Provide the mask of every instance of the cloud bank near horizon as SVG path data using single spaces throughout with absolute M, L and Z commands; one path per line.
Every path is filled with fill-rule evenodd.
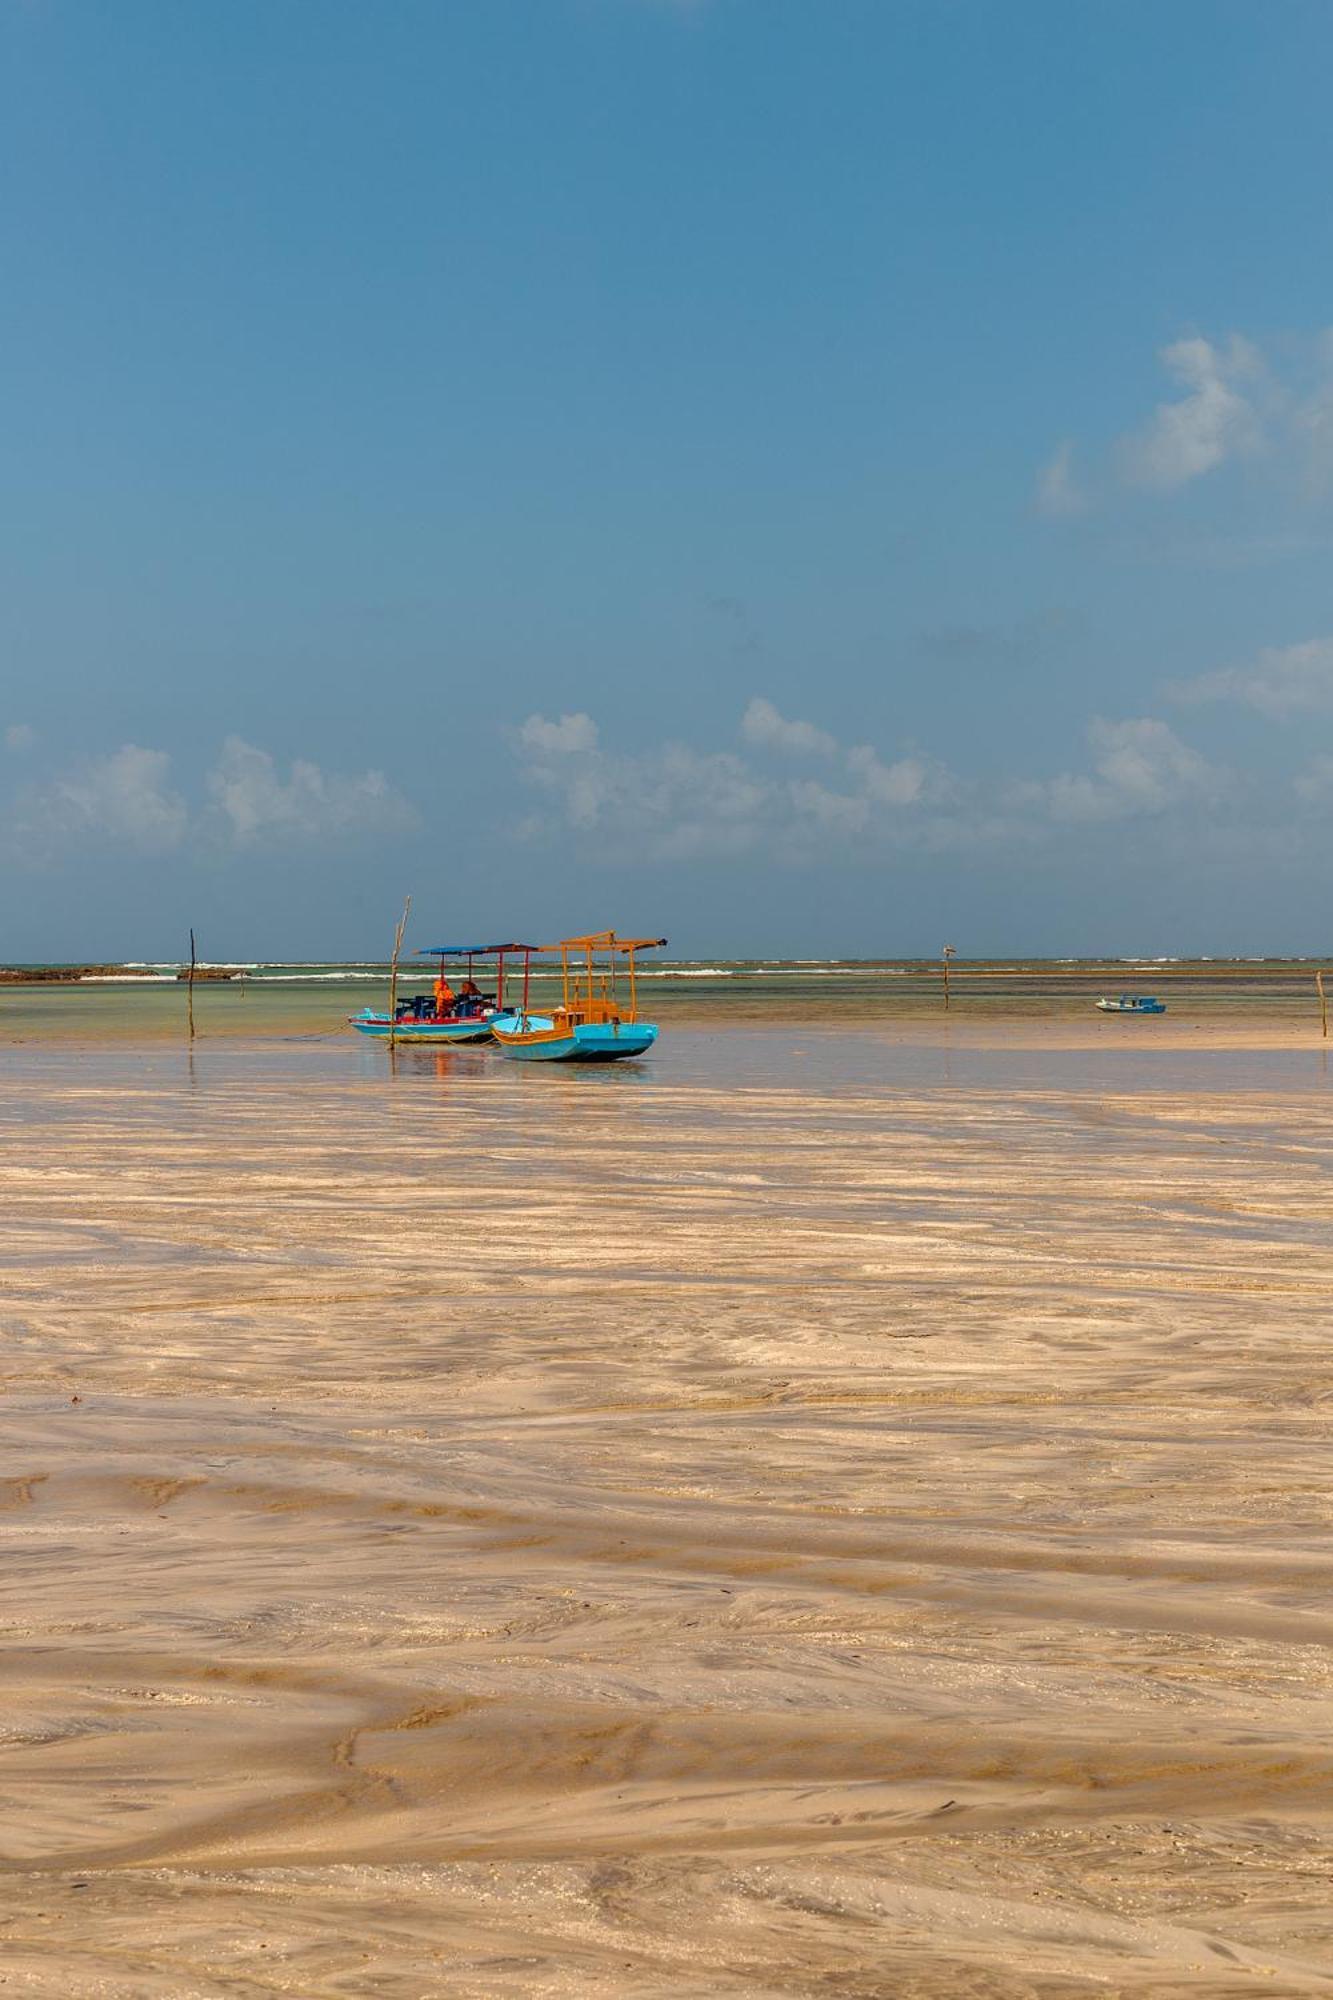
M 1210 756 L 1159 715 L 1091 716 L 1076 755 L 1054 772 L 978 777 L 913 742 L 889 751 L 869 741 L 842 741 L 815 719 L 786 715 L 764 694 L 754 693 L 738 716 L 732 740 L 705 744 L 674 738 L 634 750 L 607 744 L 597 719 L 585 710 L 530 715 L 508 732 L 511 754 L 535 805 L 515 830 L 519 840 L 564 834 L 586 860 L 628 860 L 637 853 L 665 863 L 760 854 L 784 868 L 901 849 L 959 853 L 1042 847 L 1112 823 L 1168 819 L 1234 836 L 1238 824 L 1298 828 L 1333 801 L 1332 758 L 1318 750 L 1263 783 Z M 193 787 L 176 774 L 167 751 L 133 742 L 38 773 L 36 736 L 17 720 L 3 728 L 11 786 L 0 816 L 0 845 L 12 866 L 49 867 L 89 840 L 143 857 L 182 852 L 234 857 L 355 840 L 374 847 L 412 833 L 424 823 L 420 809 L 381 769 L 340 773 L 301 756 L 284 765 L 269 751 L 231 734 Z M 1301 754 L 1307 745 L 1285 725 L 1333 710 L 1333 637 L 1262 649 L 1252 661 L 1160 685 L 1164 700 L 1195 711 L 1224 702 L 1250 708 Z
M 1091 719 L 1087 727 L 1085 765 L 1044 778 L 1022 775 L 990 782 L 968 777 L 915 747 L 890 757 L 870 743 L 842 744 L 812 721 L 784 716 L 767 698 L 756 696 L 744 711 L 737 732 L 743 747 L 704 749 L 676 739 L 635 753 L 607 748 L 591 715 L 529 716 L 514 736 L 521 775 L 539 797 L 539 808 L 524 825 L 529 838 L 566 831 L 589 858 L 621 855 L 627 843 L 665 861 L 761 853 L 784 866 L 801 865 L 851 850 L 864 854 L 898 848 L 957 851 L 1062 838 L 1061 828 L 1216 808 L 1235 796 L 1235 778 L 1185 742 L 1160 718 Z
M 81 758 L 40 778 L 22 780 L 0 816 L 0 850 L 11 864 L 48 869 L 90 842 L 144 858 L 188 849 L 235 854 L 255 849 L 333 843 L 352 837 L 380 838 L 412 831 L 419 823 L 419 812 L 376 769 L 353 775 L 327 771 L 312 760 L 297 758 L 284 771 L 272 754 L 234 735 L 226 738 L 193 798 L 173 776 L 171 756 L 163 750 L 128 742 L 105 754 Z M 5 734 L 9 749 L 27 752 L 34 738 L 24 725 L 10 725 Z

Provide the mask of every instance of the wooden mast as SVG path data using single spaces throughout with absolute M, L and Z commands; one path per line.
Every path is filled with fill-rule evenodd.
M 396 1045 L 396 1009 L 399 959 L 402 941 L 411 905 L 411 896 L 407 895 L 395 934 L 391 963 L 388 1040 L 391 1049 Z

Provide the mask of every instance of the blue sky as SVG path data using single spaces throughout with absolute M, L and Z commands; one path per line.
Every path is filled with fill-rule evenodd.
M 662 929 L 684 953 L 992 951 L 1319 951 L 1327 942 L 1325 880 L 1333 844 L 1333 336 L 1329 10 L 1324 4 L 951 4 L 949 0 L 235 0 L 211 9 L 162 0 L 0 0 L 0 267 L 4 272 L 0 537 L 0 957 L 174 955 L 190 922 L 213 957 L 379 952 L 409 889 L 427 930 Z

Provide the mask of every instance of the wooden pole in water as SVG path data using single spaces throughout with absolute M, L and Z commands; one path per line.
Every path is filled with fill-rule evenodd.
M 391 1049 L 396 1045 L 396 1007 L 399 959 L 402 941 L 411 905 L 411 895 L 405 899 L 403 912 L 396 929 L 391 964 L 388 1041 Z
M 188 1038 L 191 1042 L 195 1037 L 195 1030 L 193 1010 L 193 990 L 197 962 L 195 932 L 190 928 L 190 963 L 187 978 L 187 1010 Z
M 942 949 L 943 987 L 944 1009 L 948 1012 L 950 1005 L 949 972 L 949 961 L 955 954 L 955 947 L 946 944 Z
M 1320 1004 L 1321 1018 L 1321 1034 L 1324 1039 L 1328 1039 L 1328 1029 L 1327 1008 L 1323 969 L 1316 972 L 1316 981 Z

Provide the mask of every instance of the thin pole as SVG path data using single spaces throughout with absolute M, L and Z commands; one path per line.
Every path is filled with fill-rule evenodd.
M 190 928 L 190 962 L 187 980 L 187 1009 L 188 1039 L 192 1042 L 195 1037 L 195 1030 L 193 1008 L 193 989 L 197 962 L 195 932 Z
M 1316 982 L 1320 1002 L 1321 1020 L 1321 1034 L 1324 1039 L 1328 1038 L 1327 1006 L 1324 982 L 1324 974 L 1321 968 L 1316 974 Z
M 403 912 L 396 929 L 391 964 L 388 1041 L 391 1049 L 396 1045 L 396 1009 L 399 959 L 402 941 L 411 905 L 411 895 L 405 899 Z
M 943 987 L 944 1009 L 948 1012 L 950 1005 L 949 972 L 949 961 L 955 954 L 955 948 L 950 945 L 945 945 L 942 950 Z

